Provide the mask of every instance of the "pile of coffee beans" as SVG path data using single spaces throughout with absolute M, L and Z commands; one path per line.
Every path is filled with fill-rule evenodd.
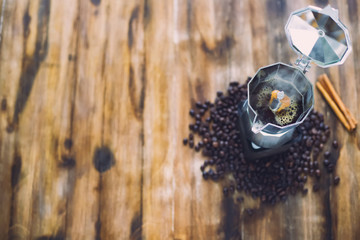
M 194 121 L 189 127 L 190 133 L 187 138 L 183 138 L 183 144 L 198 152 L 202 152 L 206 159 L 200 168 L 202 175 L 205 180 L 219 181 L 229 176 L 232 180 L 226 182 L 223 188 L 223 194 L 227 196 L 243 191 L 254 198 L 260 198 L 261 202 L 274 204 L 279 201 L 286 200 L 288 195 L 300 192 L 307 195 L 308 189 L 306 184 L 309 177 L 319 180 L 326 173 L 333 173 L 338 158 L 333 154 L 339 146 L 336 140 L 329 149 L 325 150 L 325 144 L 330 138 L 330 129 L 324 122 L 324 115 L 314 110 L 296 130 L 302 137 L 301 141 L 295 143 L 285 152 L 260 159 L 247 160 L 244 155 L 239 126 L 238 106 L 241 101 L 247 99 L 247 84 L 240 84 L 236 82 L 231 82 L 226 93 L 218 92 L 214 103 L 209 101 L 201 102 L 196 102 L 195 107 L 188 112 Z M 312 187 L 313 192 L 320 190 L 317 180 Z M 336 175 L 333 180 L 335 185 L 339 183 L 340 178 Z M 243 201 L 243 197 L 239 197 L 238 202 Z

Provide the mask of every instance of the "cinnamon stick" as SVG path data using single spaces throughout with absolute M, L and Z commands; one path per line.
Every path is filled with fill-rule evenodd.
M 328 77 L 326 74 L 322 74 L 320 77 L 322 85 L 325 87 L 328 93 L 334 101 L 338 106 L 343 113 L 349 124 L 351 129 L 355 129 L 357 122 L 354 117 L 349 110 L 345 105 L 335 90 Z
M 337 116 L 342 123 L 349 132 L 351 130 L 350 126 L 345 118 L 343 114 L 337 106 L 336 104 L 329 95 L 324 88 L 320 82 L 316 82 L 316 86 L 318 89 L 322 94 L 326 100 Z
M 324 75 L 320 75 L 318 78 L 318 80 L 322 85 L 325 90 L 329 95 L 332 99 L 333 98 L 328 87 L 327 88 L 327 84 L 326 84 L 324 79 Z
M 348 108 L 345 108 L 347 113 L 348 113 L 351 119 L 355 125 L 356 128 L 357 123 L 358 123 L 354 116 L 353 115 Z

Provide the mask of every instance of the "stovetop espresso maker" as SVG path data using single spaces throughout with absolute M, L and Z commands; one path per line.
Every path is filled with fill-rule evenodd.
M 239 105 L 240 124 L 243 140 L 244 151 L 248 158 L 259 158 L 284 151 L 295 141 L 302 137 L 294 135 L 295 129 L 306 119 L 313 107 L 314 103 L 313 86 L 304 74 L 309 70 L 311 61 L 323 68 L 343 63 L 351 51 L 351 45 L 348 30 L 339 19 L 337 10 L 328 6 L 323 9 L 312 6 L 296 11 L 291 14 L 285 27 L 286 36 L 292 49 L 298 54 L 298 58 L 293 66 L 281 62 L 260 68 L 248 84 L 248 99 Z

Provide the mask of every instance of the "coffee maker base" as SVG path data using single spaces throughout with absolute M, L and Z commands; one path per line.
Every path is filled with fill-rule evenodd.
M 257 145 L 249 140 L 246 131 L 244 123 L 240 117 L 239 119 L 239 124 L 241 139 L 242 146 L 245 158 L 249 160 L 259 159 L 267 157 L 284 152 L 290 148 L 294 143 L 299 142 L 301 141 L 302 137 L 303 136 L 295 131 L 291 139 L 285 143 L 274 148 L 265 148 Z M 240 106 L 244 103 L 242 103 L 238 106 Z

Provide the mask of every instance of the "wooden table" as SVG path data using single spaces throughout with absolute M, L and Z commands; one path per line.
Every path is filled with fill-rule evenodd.
M 359 130 L 350 135 L 342 126 L 319 93 L 315 91 L 315 108 L 325 114 L 325 120 L 332 130 L 332 139 L 338 139 L 340 146 L 339 160 L 336 172 L 341 178 L 340 186 L 334 187 L 331 183 L 332 175 L 326 176 L 319 193 L 309 192 L 307 196 L 297 195 L 273 207 L 260 208 L 257 202 L 246 198 L 244 204 L 237 204 L 230 198 L 223 198 L 220 184 L 203 181 L 199 168 L 205 158 L 182 145 L 182 138 L 187 136 L 190 119 L 187 113 L 196 100 L 214 99 L 217 90 L 225 90 L 230 81 L 246 82 L 246 76 L 252 76 L 258 68 L 276 62 L 295 62 L 296 55 L 289 46 L 283 29 L 290 12 L 311 4 L 324 7 L 329 1 L 251 0 L 186 0 L 138 0 L 124 1 L 102 0 L 18 0 L 0 0 L 3 23 L 1 38 L 0 71 L 0 214 L 0 239 L 246 239 L 360 239 L 360 149 Z M 339 9 L 340 17 L 351 33 L 353 52 L 343 66 L 322 69 L 314 65 L 307 76 L 313 83 L 318 75 L 324 72 L 328 73 L 342 99 L 359 120 L 360 29 L 359 18 L 360 0 L 332 0 L 331 5 Z M 258 209 L 253 217 L 244 214 L 244 209 L 249 206 Z

